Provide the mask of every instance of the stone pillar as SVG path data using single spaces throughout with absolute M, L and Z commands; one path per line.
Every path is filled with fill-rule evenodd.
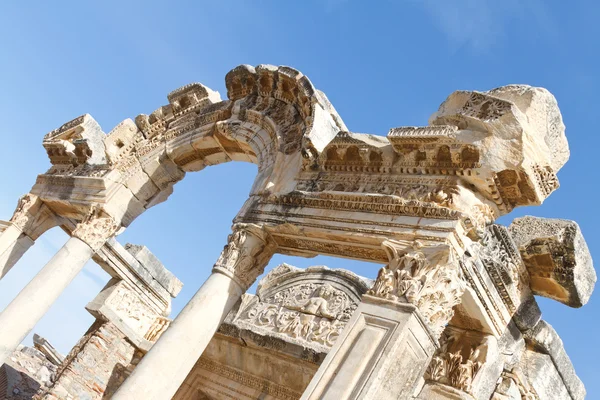
M 216 331 L 230 310 L 263 271 L 275 250 L 275 244 L 261 227 L 251 224 L 236 224 L 224 249 L 214 267 L 211 275 L 176 318 L 171 325 L 115 394 L 113 400 L 143 399 L 148 400 L 170 400 L 176 392 L 201 355 Z
M 383 243 L 391 262 L 380 270 L 373 288 L 364 296 L 361 304 L 327 356 L 303 395 L 302 400 L 372 399 L 385 400 L 410 398 L 414 396 L 420 381 L 438 345 L 438 338 L 453 314 L 452 307 L 459 303 L 466 286 L 458 275 L 458 265 L 452 261 L 450 250 L 446 245 L 407 251 L 395 242 L 387 241 Z
M 30 194 L 26 194 L 20 198 L 18 205 L 9 223 L 0 220 L 0 279 L 3 278 L 33 244 L 40 235 L 49 229 L 57 225 L 57 220 L 54 214 L 43 203 L 37 196 Z
M 0 365 L 10 355 L 46 312 L 92 256 L 116 231 L 118 226 L 111 217 L 102 216 L 94 209 L 85 220 L 78 224 L 71 237 L 65 244 L 46 265 L 24 288 L 0 315 Z

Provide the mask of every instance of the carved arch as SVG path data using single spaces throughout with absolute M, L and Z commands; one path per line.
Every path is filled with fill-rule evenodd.
M 293 183 L 280 175 L 294 176 L 302 167 L 302 157 L 314 158 L 345 126 L 323 93 L 316 90 L 308 78 L 293 68 L 260 65 L 255 68 L 247 65 L 242 65 L 227 73 L 225 80 L 229 99 L 222 101 L 218 93 L 198 83 L 187 85 L 172 92 L 167 96 L 169 104 L 160 107 L 149 115 L 139 115 L 134 120 L 124 120 L 106 136 L 90 115 L 82 116 L 64 125 L 44 138 L 44 143 L 53 166 L 47 173 L 39 176 L 35 189 L 44 195 L 44 201 L 60 214 L 76 219 L 82 219 L 92 206 L 99 206 L 124 226 L 128 225 L 145 210 L 167 199 L 172 192 L 173 185 L 184 177 L 186 172 L 198 171 L 208 166 L 230 161 L 244 161 L 257 164 L 259 171 L 250 195 L 284 193 L 293 190 Z M 77 186 L 85 187 L 86 194 L 80 201 L 51 187 L 55 186 L 70 187 L 71 195 Z M 115 197 L 122 197 L 124 205 L 114 208 Z M 90 193 L 90 185 L 98 188 Z

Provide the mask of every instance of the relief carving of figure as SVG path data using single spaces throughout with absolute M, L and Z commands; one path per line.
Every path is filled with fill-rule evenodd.
M 340 334 L 353 312 L 358 307 L 357 303 L 349 298 L 347 294 L 327 283 L 320 285 L 313 283 L 306 283 L 284 289 L 253 305 L 243 314 L 241 320 L 248 322 L 267 330 L 310 342 L 318 343 L 328 347 L 332 346 L 335 340 Z

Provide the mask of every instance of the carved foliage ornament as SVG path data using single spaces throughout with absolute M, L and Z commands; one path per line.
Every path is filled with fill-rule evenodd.
M 214 271 L 219 272 L 231 277 L 245 290 L 251 286 L 259 275 L 263 273 L 266 265 L 274 252 L 275 247 L 275 243 L 265 231 L 259 226 L 252 224 L 235 224 L 233 233 L 228 236 L 228 243 L 224 248 L 213 269 Z
M 484 335 L 478 338 L 469 338 L 469 332 L 449 326 L 444 332 L 440 340 L 441 346 L 432 359 L 426 371 L 425 376 L 426 380 L 448 385 L 468 393 L 472 393 L 473 385 L 474 380 L 484 364 L 490 359 L 494 359 L 497 355 L 497 343 L 495 338 L 489 335 Z
M 439 335 L 453 315 L 453 307 L 460 303 L 460 299 L 466 287 L 456 263 L 448 262 L 441 264 L 433 262 L 427 257 L 423 251 L 400 252 L 394 242 L 387 241 L 382 244 L 391 256 L 389 264 L 380 269 L 375 283 L 368 294 L 395 301 L 405 301 L 415 305 L 429 324 L 433 332 Z
M 88 244 L 94 251 L 98 251 L 110 237 L 114 236 L 120 227 L 120 226 L 112 217 L 101 210 L 100 208 L 93 206 L 88 214 L 76 227 L 72 232 L 72 236 L 78 238 Z

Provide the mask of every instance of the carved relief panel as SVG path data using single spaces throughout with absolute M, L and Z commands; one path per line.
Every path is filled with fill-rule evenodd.
M 247 296 L 241 306 L 233 322 L 238 327 L 266 335 L 277 337 L 313 348 L 326 353 L 338 337 L 360 302 L 360 298 L 368 286 L 368 282 L 348 271 L 332 270 L 325 267 L 313 267 L 303 270 L 283 264 L 269 273 L 260 283 L 256 296 Z

